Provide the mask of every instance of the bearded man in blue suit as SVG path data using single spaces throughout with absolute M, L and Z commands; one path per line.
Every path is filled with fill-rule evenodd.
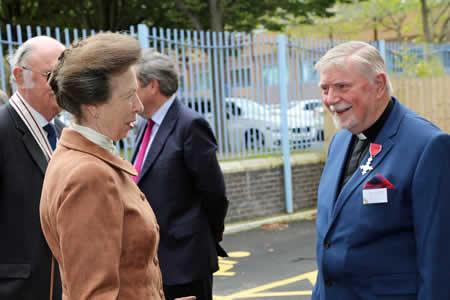
M 400 103 L 392 94 L 392 87 L 385 70 L 384 62 L 377 49 L 364 42 L 351 41 L 337 46 L 326 53 L 316 65 L 320 78 L 320 87 L 324 105 L 330 112 L 337 127 L 343 129 L 334 136 L 329 147 L 327 160 L 319 186 L 317 216 L 317 254 L 318 275 L 312 296 L 312 300 L 347 300 L 360 299 L 425 300 L 450 299 L 450 183 L 450 136 Z

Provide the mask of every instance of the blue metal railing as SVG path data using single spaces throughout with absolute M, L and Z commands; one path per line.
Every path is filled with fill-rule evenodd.
M 199 31 L 153 28 L 141 24 L 136 27 L 131 26 L 128 33 L 138 38 L 143 48 L 151 47 L 172 57 L 178 64 L 181 82 L 178 97 L 189 106 L 199 112 L 210 122 L 219 144 L 219 159 L 230 159 L 269 154 L 283 154 L 283 145 L 287 146 L 289 151 L 300 151 L 323 148 L 323 110 L 317 85 L 318 75 L 314 68 L 314 64 L 328 49 L 342 41 L 334 41 L 271 35 L 272 34 L 248 34 L 235 32 L 215 33 Z M 40 27 L 5 25 L 6 36 L 0 34 L 0 64 L 1 88 L 10 93 L 15 89 L 6 79 L 12 74 L 8 64 L 4 58 L 26 39 L 43 34 L 54 37 L 67 46 L 73 41 L 96 33 L 95 30 Z M 405 74 L 405 57 L 413 56 L 418 60 L 423 60 L 425 55 L 432 56 L 440 62 L 444 71 L 450 74 L 450 44 L 429 46 L 378 41 L 373 43 L 380 51 L 385 58 L 388 70 L 393 73 Z M 129 150 L 132 146 L 134 136 L 133 132 L 122 144 Z M 128 158 L 128 151 L 124 155 Z

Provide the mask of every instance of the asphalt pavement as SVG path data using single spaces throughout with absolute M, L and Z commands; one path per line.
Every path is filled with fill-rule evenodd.
M 214 274 L 214 300 L 255 299 L 305 300 L 311 298 L 311 292 L 316 276 L 315 248 L 316 236 L 314 214 L 309 214 L 308 220 L 274 220 L 260 224 L 253 229 L 224 235 L 222 245 L 231 257 L 219 260 L 220 270 Z

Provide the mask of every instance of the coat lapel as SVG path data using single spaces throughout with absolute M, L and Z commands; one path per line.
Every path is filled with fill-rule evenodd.
M 336 158 L 331 161 L 329 168 L 332 172 L 336 170 L 335 176 L 331 176 L 332 180 L 329 181 L 329 186 L 334 188 L 329 192 L 331 192 L 330 197 L 330 201 L 328 217 L 329 221 L 331 218 L 339 195 L 338 192 L 339 185 L 342 177 L 345 165 L 345 159 L 350 149 L 351 140 L 353 136 L 347 131 L 344 136 L 342 141 L 342 145 L 346 145 L 345 151 L 338 151 Z
M 146 125 L 148 121 L 147 119 L 144 119 L 140 121 L 138 125 L 138 132 L 133 148 L 133 150 L 131 158 L 131 164 L 132 162 L 133 166 L 140 148 L 140 144 L 141 142 L 145 131 Z
M 395 144 L 392 137 L 396 135 L 400 123 L 406 111 L 402 105 L 394 98 L 396 102 L 394 108 L 375 141 L 376 144 L 382 145 L 382 151 L 373 159 L 372 164 L 373 170 L 363 175 L 360 169 L 357 169 L 347 183 L 343 186 L 341 191 L 338 196 L 331 215 L 330 227 L 332 226 L 342 208 L 352 195 L 358 188 L 362 182 L 377 172 L 377 168 L 385 158 Z M 369 157 L 368 153 L 362 162 L 365 163 Z M 344 161 L 345 161 L 345 157 L 338 157 Z M 339 181 L 338 181 L 334 188 L 338 187 Z M 361 202 L 362 200 L 362 194 L 361 196 Z
M 22 139 L 25 146 L 30 155 L 44 175 L 48 164 L 48 163 L 44 154 L 43 154 L 41 149 L 30 132 L 26 126 L 17 114 L 13 107 L 9 103 L 8 110 L 12 118 L 15 123 L 17 129 L 22 136 Z
M 63 130 L 60 141 L 60 145 L 67 148 L 82 152 L 87 153 L 100 159 L 104 161 L 110 165 L 127 173 L 132 176 L 136 176 L 138 175 L 134 167 L 128 161 L 123 159 L 100 146 L 92 142 L 74 130 L 69 128 Z
M 138 183 L 144 175 L 146 173 L 150 170 L 161 151 L 169 135 L 172 131 L 176 123 L 180 104 L 176 98 L 175 100 L 169 109 L 161 124 L 151 145 L 143 166 L 138 179 Z

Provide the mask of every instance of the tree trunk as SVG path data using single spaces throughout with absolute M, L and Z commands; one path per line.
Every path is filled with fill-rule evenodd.
M 210 19 L 211 29 L 212 32 L 224 32 L 224 11 L 221 0 L 208 0 L 209 2 Z
M 378 21 L 377 17 L 374 17 L 373 19 L 374 23 L 373 30 L 374 37 L 374 41 L 378 41 L 379 38 L 378 33 L 378 29 L 377 27 Z
M 426 43 L 429 44 L 433 42 L 433 38 L 432 34 L 430 30 L 429 17 L 429 9 L 427 5 L 426 0 L 420 0 L 421 4 L 422 23 L 423 25 L 424 38 Z

